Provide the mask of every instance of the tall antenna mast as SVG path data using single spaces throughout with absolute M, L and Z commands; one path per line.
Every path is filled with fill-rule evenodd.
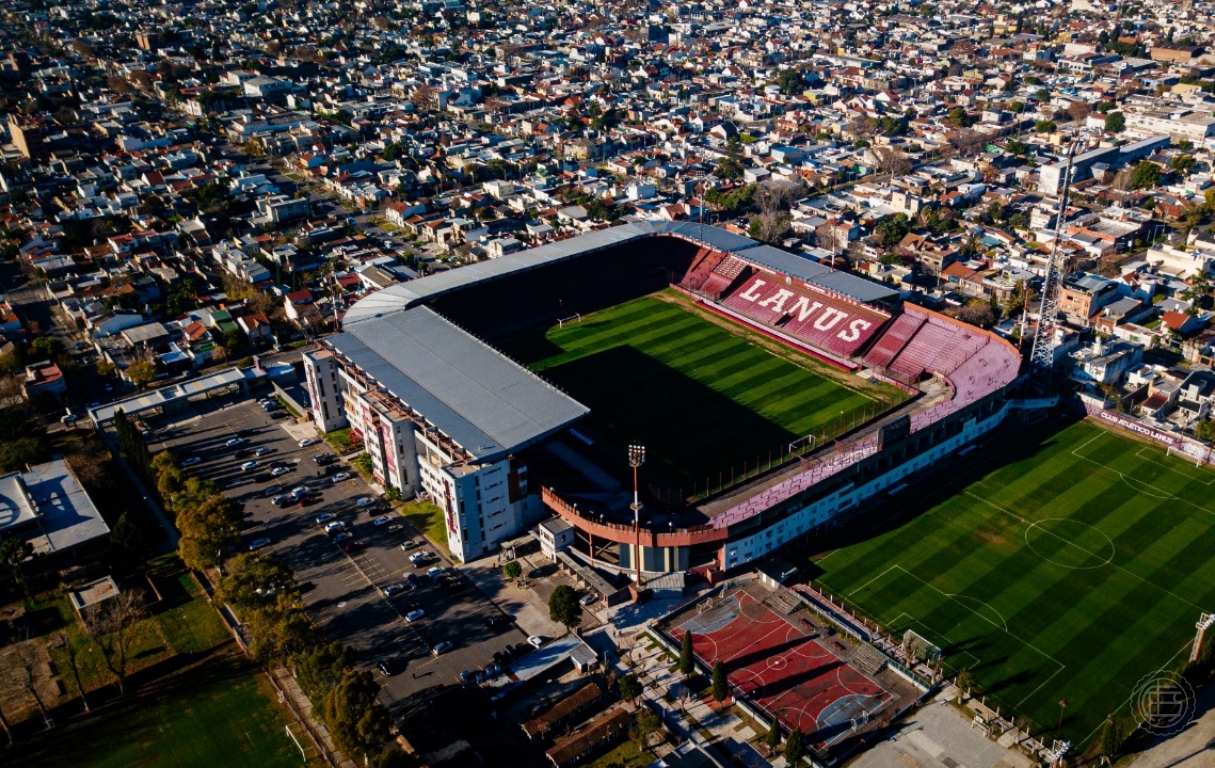
M 1034 336 L 1030 360 L 1032 366 L 1043 371 L 1048 371 L 1053 367 L 1055 350 L 1058 344 L 1055 335 L 1058 325 L 1058 296 L 1063 277 L 1064 265 L 1060 256 L 1062 239 L 1073 172 L 1073 161 L 1079 141 L 1074 141 L 1069 148 L 1064 175 L 1064 182 L 1055 229 L 1055 238 L 1043 285 L 1038 324 Z

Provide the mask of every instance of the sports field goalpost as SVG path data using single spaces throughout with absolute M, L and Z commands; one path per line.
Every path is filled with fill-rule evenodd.
M 1187 461 L 1193 458 L 1196 468 L 1201 468 L 1203 461 L 1203 457 L 1193 455 L 1183 450 L 1177 450 L 1177 456 Z M 1174 446 L 1166 446 L 1166 456 L 1173 456 Z

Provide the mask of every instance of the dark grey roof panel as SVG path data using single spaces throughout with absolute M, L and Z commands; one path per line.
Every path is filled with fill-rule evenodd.
M 376 322 L 349 325 L 346 332 L 328 339 L 336 350 L 362 368 L 398 398 L 478 459 L 493 460 L 518 450 L 561 429 L 587 414 L 590 410 L 426 307 L 416 307 L 383 316 Z
M 860 302 L 874 302 L 891 300 L 898 297 L 898 291 L 885 285 L 847 272 L 832 271 L 807 280 L 807 282 L 827 289 Z
M 793 277 L 804 280 L 808 280 L 821 274 L 831 272 L 830 268 L 816 261 L 764 244 L 757 244 L 751 247 L 736 252 L 739 256 Z

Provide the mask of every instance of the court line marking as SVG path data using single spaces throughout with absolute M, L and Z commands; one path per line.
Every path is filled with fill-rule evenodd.
M 1198 483 L 1206 486 L 1210 486 L 1215 483 L 1215 476 L 1209 478 L 1205 482 L 1175 467 L 1169 465 L 1154 458 L 1149 455 L 1144 455 L 1144 451 L 1151 452 L 1157 450 L 1151 446 L 1141 445 L 1135 456 L 1143 460 L 1157 465 L 1169 471 L 1180 475 L 1188 481 Z M 1208 471 L 1201 474 L 1212 474 Z M 1170 454 L 1166 453 L 1166 456 L 1172 458 Z
M 1159 668 L 1162 670 L 1169 670 L 1173 668 L 1173 663 L 1179 655 L 1187 650 L 1193 644 L 1193 640 L 1187 640 L 1169 660 Z M 1130 695 L 1120 704 L 1115 708 L 1114 712 L 1119 712 L 1130 703 L 1135 696 L 1137 689 L 1133 687 Z M 1104 727 L 1104 722 L 1099 725 L 1077 746 L 1080 750 L 1091 740 L 1096 733 Z
M 1110 560 L 1109 565 L 1118 570 L 1190 606 L 1200 612 L 1204 612 L 1206 609 L 1183 598 L 1170 590 L 1156 584 L 1150 580 L 1132 572 L 1125 567 Z M 966 495 L 980 501 L 1028 526 L 1032 524 L 1029 520 L 993 502 L 966 491 Z M 1091 556 L 1098 557 L 1096 553 L 1090 552 L 1077 544 L 1071 543 L 1074 547 Z M 1043 532 L 1056 537 L 1062 541 L 1070 543 L 1069 541 L 1045 529 L 1040 528 Z
M 1129 486 L 1138 492 L 1155 498 L 1168 499 L 1190 506 L 1208 515 L 1215 517 L 1215 512 L 1203 506 L 1146 482 L 1130 476 L 1123 472 L 1101 462 L 1079 453 L 1083 449 L 1095 441 L 1105 436 L 1115 437 L 1112 433 L 1102 431 L 1074 449 L 1071 453 L 1081 459 L 1116 475 Z M 1143 489 L 1151 489 L 1156 494 L 1148 493 Z

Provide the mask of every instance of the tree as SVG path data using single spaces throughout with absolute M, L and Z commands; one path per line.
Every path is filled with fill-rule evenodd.
M 1169 162 L 1172 169 L 1180 173 L 1184 176 L 1188 176 L 1197 165 L 1196 157 L 1186 154 L 1176 156 Z
M 335 642 L 327 645 L 311 646 L 292 657 L 293 672 L 305 695 L 312 701 L 323 701 L 327 692 L 336 686 L 346 671 L 354 665 L 355 653 L 351 648 L 340 643 Z
M 1125 117 L 1121 111 L 1107 113 L 1104 123 L 1104 127 L 1107 132 L 1114 134 L 1118 134 L 1125 130 Z
M 1101 753 L 1106 758 L 1111 761 L 1118 755 L 1124 738 L 1123 728 L 1120 720 L 1109 714 L 1105 721 L 1100 744 Z
M 681 651 L 678 664 L 678 671 L 685 676 L 692 674 L 695 669 L 693 646 L 693 633 L 690 631 L 686 631 L 682 643 Z
M 1162 176 L 1162 172 L 1159 166 L 1147 160 L 1142 160 L 1135 168 L 1133 174 L 1133 184 L 1136 189 L 1152 189 L 1160 183 Z
M 32 697 L 44 721 L 47 730 L 53 727 L 53 722 L 49 717 L 45 703 L 37 689 L 38 678 L 37 680 L 36 669 L 41 665 L 38 657 L 28 643 L 22 643 L 17 645 L 14 652 L 22 672 L 21 685 Z
M 781 738 L 781 732 L 779 722 L 777 718 L 773 717 L 767 733 L 765 736 L 765 742 L 770 749 L 774 752 L 780 744 Z
M 962 692 L 964 696 L 968 695 L 969 691 L 972 686 L 972 681 L 971 676 L 968 670 L 964 668 L 959 671 L 957 678 L 957 686 Z
M 617 689 L 622 699 L 628 701 L 635 702 L 642 695 L 642 686 L 636 674 L 630 673 L 619 678 L 617 682 Z
M 1082 122 L 1092 113 L 1092 106 L 1087 102 L 1081 100 L 1077 100 L 1070 103 L 1068 109 L 1069 116 L 1073 121 Z
M 877 168 L 880 173 L 889 174 L 895 176 L 902 176 L 911 172 L 913 166 L 911 161 L 904 152 L 896 148 L 890 147 L 874 148 L 873 152 L 877 159 Z
M 726 674 L 723 662 L 719 659 L 714 664 L 712 670 L 711 691 L 715 700 L 722 703 L 728 696 L 728 688 Z
M 1043 134 L 1052 133 L 1057 129 L 1057 125 L 1055 122 L 1048 120 L 1041 120 L 1036 122 L 1034 128 L 1036 133 Z
M 963 128 L 950 133 L 947 139 L 949 146 L 957 156 L 965 157 L 975 154 L 985 146 L 986 140 L 983 135 L 971 129 Z
M 68 656 L 69 663 L 73 676 L 75 685 L 83 706 L 86 713 L 90 711 L 90 706 L 87 699 L 85 690 L 81 680 L 77 658 L 77 650 L 70 637 L 65 632 L 59 632 L 56 636 L 57 641 L 63 646 Z
M 550 619 L 571 628 L 579 625 L 581 621 L 581 610 L 575 590 L 570 585 L 559 585 L 552 592 L 549 599 L 549 609 Z
M 242 625 L 246 633 L 248 649 L 251 656 L 264 665 L 280 662 L 304 651 L 315 644 L 316 640 L 314 628 L 297 595 L 279 595 L 272 605 L 248 611 L 242 618 Z
M 128 378 L 142 389 L 148 384 L 155 380 L 156 374 L 156 367 L 155 363 L 149 360 L 136 360 L 129 365 L 126 372 Z
M 649 749 L 649 737 L 661 727 L 662 720 L 660 715 L 647 706 L 640 706 L 636 712 L 634 725 L 630 735 L 639 749 Z
M 512 580 L 517 579 L 522 575 L 522 565 L 516 560 L 512 560 L 503 565 L 503 572 L 505 577 Z
M 392 721 L 387 709 L 377 701 L 379 687 L 369 672 L 346 670 L 341 678 L 325 697 L 322 716 L 332 735 L 336 746 L 347 758 L 358 761 L 359 756 L 364 758 L 374 752 L 378 752 L 389 736 Z
M 1194 428 L 1193 433 L 1198 439 L 1210 442 L 1215 440 L 1215 422 L 1210 419 L 1202 419 Z
M 0 563 L 7 572 L 7 576 L 12 582 L 14 586 L 18 587 L 27 599 L 32 596 L 23 569 L 23 562 L 33 554 L 33 547 L 31 543 L 15 538 L 8 538 L 0 542 Z
M 949 109 L 945 121 L 949 124 L 958 127 L 964 128 L 969 127 L 972 123 L 972 119 L 963 107 L 958 106 Z
M 85 629 L 101 651 L 105 664 L 116 679 L 120 696 L 126 696 L 127 667 L 130 652 L 137 634 L 137 627 L 146 615 L 146 603 L 142 592 L 136 589 L 127 589 L 84 613 Z
M 791 68 L 787 69 L 778 70 L 777 75 L 777 84 L 783 94 L 790 96 L 800 93 L 806 88 L 806 81 L 800 71 Z
M 238 541 L 237 526 L 240 520 L 238 503 L 221 495 L 213 495 L 194 506 L 180 510 L 176 523 L 180 533 L 179 552 L 186 567 L 202 570 L 220 565 L 225 552 Z
M 256 553 L 243 553 L 233 558 L 229 564 L 227 574 L 221 578 L 215 598 L 237 608 L 256 608 L 266 606 L 276 602 L 278 593 L 295 593 L 294 576 L 292 570 L 284 561 L 272 555 L 260 556 Z
M 36 358 L 42 360 L 55 358 L 63 352 L 65 348 L 63 343 L 59 339 L 47 336 L 41 336 L 32 342 L 30 348 Z
M 788 764 L 793 765 L 800 763 L 804 756 L 805 752 L 802 733 L 800 728 L 795 728 L 790 734 L 786 741 L 784 749 L 784 756 Z

